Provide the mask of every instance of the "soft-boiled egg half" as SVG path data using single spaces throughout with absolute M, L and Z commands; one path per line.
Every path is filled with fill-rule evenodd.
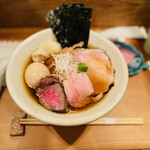
M 39 62 L 33 62 L 35 63 L 31 63 L 27 68 L 25 72 L 25 80 L 28 86 L 33 87 L 31 88 L 35 88 L 41 79 L 42 78 L 47 77 L 45 76 L 50 76 L 50 72 L 48 68 L 43 64 Z

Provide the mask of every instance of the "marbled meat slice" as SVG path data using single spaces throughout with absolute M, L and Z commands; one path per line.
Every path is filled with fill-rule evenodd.
M 39 84 L 40 85 L 36 88 L 36 92 L 39 97 L 39 103 L 41 103 L 44 107 L 53 111 L 63 112 L 67 112 L 68 108 L 67 110 L 67 103 L 63 88 L 61 86 L 57 81 L 52 78 L 48 77 L 46 79 L 42 79 Z

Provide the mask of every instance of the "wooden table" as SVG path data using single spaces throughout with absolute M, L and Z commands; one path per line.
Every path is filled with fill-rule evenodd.
M 58 149 L 78 149 L 82 150 L 87 149 L 87 150 L 96 149 L 131 149 L 150 148 L 150 71 L 142 71 L 134 76 L 129 78 L 128 86 L 126 92 L 124 96 L 118 105 L 109 113 L 105 117 L 144 117 L 144 125 L 123 125 L 105 126 L 107 125 L 87 126 L 66 127 L 50 126 L 26 126 L 26 132 L 24 136 L 13 137 L 9 136 L 9 132 L 10 122 L 13 111 L 19 109 L 12 99 L 6 87 L 1 95 L 0 102 L 0 150 L 8 149 L 15 150 L 44 149 L 49 149 L 53 150 Z M 20 29 L 16 28 L 17 29 L 0 29 L 0 40 L 21 40 L 25 38 L 35 32 L 41 30 L 41 28 L 25 28 Z M 127 40 L 126 42 L 135 45 L 141 52 L 143 49 L 143 40 Z M 148 55 L 145 59 L 149 59 Z

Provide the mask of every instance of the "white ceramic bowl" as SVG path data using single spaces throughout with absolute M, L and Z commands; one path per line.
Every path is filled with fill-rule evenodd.
M 103 116 L 110 111 L 118 104 L 122 97 L 126 89 L 128 80 L 128 72 L 126 64 L 124 59 L 122 55 L 116 46 L 110 41 L 100 36 L 96 33 L 94 31 L 90 31 L 89 44 L 104 49 L 109 56 L 112 62 L 114 68 L 116 72 L 115 75 L 115 84 L 113 88 L 112 88 L 104 99 L 96 105 L 85 111 L 79 112 L 80 113 L 69 114 L 65 114 L 57 113 L 47 110 L 39 104 L 37 102 L 33 101 L 29 95 L 26 91 L 23 84 L 23 69 L 25 65 L 25 63 L 31 54 L 34 48 L 41 44 L 43 42 L 48 39 L 54 39 L 55 37 L 53 34 L 51 29 L 46 29 L 44 30 L 39 32 L 31 36 L 25 40 L 19 45 L 14 53 L 11 58 L 8 65 L 6 75 L 7 86 L 10 93 L 13 99 L 18 106 L 25 112 L 31 116 L 36 118 L 44 122 L 46 122 L 55 125 L 68 126 L 72 126 L 84 124 L 95 120 Z

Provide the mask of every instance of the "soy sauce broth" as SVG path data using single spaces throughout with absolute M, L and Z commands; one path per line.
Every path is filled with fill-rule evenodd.
M 24 75 L 25 73 L 25 71 L 29 64 L 31 64 L 33 62 L 31 56 L 26 62 L 24 66 L 22 75 L 23 81 L 23 85 L 25 90 L 30 97 L 31 99 L 32 100 L 36 103 L 40 105 L 42 107 L 46 109 L 46 108 L 39 103 L 38 102 L 39 100 L 37 99 L 39 99 L 37 95 L 36 94 L 35 90 L 29 87 L 28 86 L 25 81 Z M 77 113 L 81 112 L 86 111 L 89 109 L 90 109 L 98 104 L 104 100 L 107 95 L 108 94 L 104 94 L 102 99 L 98 102 L 94 103 L 94 102 L 89 104 L 86 106 L 82 108 L 75 108 L 71 106 L 68 106 L 69 110 L 67 113 L 70 114 Z M 95 47 L 91 45 L 88 45 L 89 50 L 90 49 L 92 49 Z

